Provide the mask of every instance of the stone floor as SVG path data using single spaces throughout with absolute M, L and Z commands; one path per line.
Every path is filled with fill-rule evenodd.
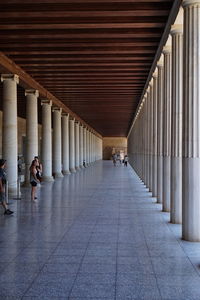
M 30 203 L 30 189 L 22 189 L 22 200 L 11 200 L 10 208 L 16 212 L 13 216 L 4 216 L 1 209 L 0 216 L 0 299 L 7 300 L 29 299 L 54 300 L 60 299 L 81 300 L 87 299 L 106 300 L 196 300 L 200 299 L 200 243 L 192 243 L 181 241 L 181 226 L 169 224 L 169 214 L 161 212 L 161 208 L 146 190 L 131 168 L 118 165 L 114 167 L 110 161 L 94 163 L 91 167 L 61 179 L 57 179 L 54 183 L 43 183 L 38 190 L 38 203 Z

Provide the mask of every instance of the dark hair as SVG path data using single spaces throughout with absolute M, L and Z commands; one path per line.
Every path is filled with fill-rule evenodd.
M 6 160 L 4 159 L 0 159 L 0 167 L 1 167 L 5 164 Z
M 34 159 L 31 164 L 31 167 L 35 165 L 33 164 L 37 161 Z
M 34 158 L 35 161 L 35 159 L 39 159 L 38 155 L 37 157 L 36 155 Z

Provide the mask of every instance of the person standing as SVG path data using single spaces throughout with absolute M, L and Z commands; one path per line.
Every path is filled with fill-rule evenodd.
M 128 160 L 128 156 L 126 155 L 125 154 L 124 161 L 124 166 L 128 167 L 127 166 Z
M 6 160 L 2 159 L 0 159 L 0 202 L 3 207 L 4 207 L 5 211 L 4 210 L 4 215 L 9 215 L 13 214 L 13 211 L 9 210 L 7 205 L 6 200 L 5 187 L 7 179 L 6 178 L 5 165 L 6 167 Z
M 42 165 L 40 161 L 39 162 L 39 158 L 40 157 L 36 156 L 35 155 L 34 160 L 36 160 L 37 163 L 36 166 L 37 173 L 36 174 L 37 179 L 41 182 L 42 180 Z
M 30 170 L 30 182 L 32 187 L 31 190 L 31 200 L 34 201 L 38 198 L 36 196 L 37 184 L 41 182 L 39 180 L 37 177 L 37 160 L 33 160 L 29 170 Z

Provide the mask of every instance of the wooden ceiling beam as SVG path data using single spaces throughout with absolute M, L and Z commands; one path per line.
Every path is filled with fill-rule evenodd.
M 14 30 L 12 31 L 20 30 L 24 30 L 29 31 L 27 30 L 45 29 L 54 29 L 52 30 L 59 29 L 92 29 L 101 28 L 105 29 L 116 28 L 144 28 L 142 29 L 151 28 L 161 28 L 164 26 L 164 22 L 162 23 L 158 22 L 158 23 L 153 22 L 151 23 L 102 23 L 92 23 L 86 24 L 88 23 L 80 24 L 73 24 L 75 23 L 67 24 L 24 24 L 0 25 L 0 30 L 6 30 L 4 31 Z
M 141 17 L 150 16 L 154 17 L 155 16 L 168 16 L 169 12 L 167 9 L 159 9 L 159 6 L 156 6 L 157 9 L 148 10 L 150 9 L 129 10 L 115 11 L 117 10 L 108 11 L 104 10 L 100 11 L 89 11 L 91 10 L 85 11 L 81 11 L 77 10 L 73 11 L 48 11 L 48 7 L 47 10 L 46 8 L 45 15 L 43 11 L 4 11 L 1 15 L 1 19 L 16 18 L 20 18 L 21 23 L 25 19 L 29 19 L 29 21 L 34 18 L 49 18 L 53 19 L 54 18 L 59 20 L 59 18 L 66 18 L 75 17 L 73 18 L 81 17 L 85 17 L 90 18 L 91 16 L 94 17 L 126 17 L 130 16 L 133 17 L 137 16 L 136 17 L 140 16 Z

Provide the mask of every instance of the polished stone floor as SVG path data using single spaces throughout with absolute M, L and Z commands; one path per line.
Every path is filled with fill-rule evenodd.
M 11 299 L 15 300 L 22 299 L 31 300 L 35 299 L 48 300 L 66 299 L 75 300 L 85 300 L 89 299 L 102 300 L 200 300 L 200 243 L 192 243 L 181 241 L 181 226 L 169 224 L 169 214 L 161 212 L 161 208 L 146 190 L 130 166 L 126 169 L 123 165 L 114 167 L 110 161 L 94 163 L 91 167 L 61 179 L 57 179 L 54 183 L 43 183 L 38 190 L 38 203 L 30 203 L 30 189 L 22 189 L 22 200 L 11 200 L 10 208 L 14 210 L 15 214 L 11 216 L 3 216 L 3 210 L 0 211 L 0 299 L 6 300 Z

